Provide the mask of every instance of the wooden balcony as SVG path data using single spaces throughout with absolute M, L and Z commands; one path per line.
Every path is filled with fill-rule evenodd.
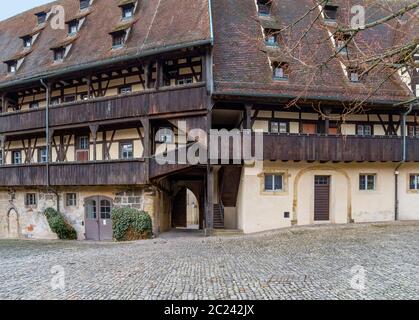
M 264 160 L 271 160 L 294 161 L 313 161 L 352 162 L 381 162 L 388 161 L 397 162 L 402 160 L 403 140 L 401 137 L 380 136 L 369 137 L 349 136 L 293 135 L 270 135 L 268 134 L 264 136 Z M 407 138 L 407 161 L 419 161 L 419 139 L 415 138 Z
M 50 107 L 49 118 L 49 123 L 51 128 L 68 127 L 104 121 L 128 120 L 134 118 L 146 115 L 153 115 L 171 113 L 178 113 L 194 111 L 202 111 L 207 109 L 207 95 L 205 83 L 198 84 L 163 88 L 156 90 L 149 90 L 124 96 L 104 97 L 90 100 L 64 104 Z M 0 132 L 3 134 L 13 134 L 21 131 L 42 130 L 45 126 L 45 109 L 31 110 L 0 114 Z
M 51 186 L 91 186 L 114 185 L 137 185 L 145 183 L 145 171 L 146 167 L 143 160 L 138 160 L 75 163 L 55 163 L 49 165 L 50 183 Z M 0 186 L 5 187 L 34 186 L 46 186 L 46 164 L 30 164 L 32 165 L 4 166 L 0 166 Z

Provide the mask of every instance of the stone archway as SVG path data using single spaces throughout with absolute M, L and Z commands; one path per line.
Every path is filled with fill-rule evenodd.
M 317 165 L 309 167 L 303 169 L 298 172 L 294 180 L 294 184 L 293 189 L 294 189 L 293 198 L 293 217 L 292 224 L 297 226 L 298 222 L 298 209 L 299 189 L 299 185 L 300 181 L 304 175 L 309 172 L 316 171 L 330 171 L 340 173 L 345 179 L 347 183 L 347 196 L 346 194 L 347 202 L 347 223 L 353 223 L 352 212 L 352 193 L 351 180 L 348 174 L 344 169 L 336 167 L 328 166 L 323 166 Z
M 20 237 L 20 228 L 19 215 L 17 210 L 13 207 L 9 209 L 7 213 L 7 226 L 8 238 L 15 239 L 19 239 Z
M 203 224 L 204 211 L 203 202 L 204 200 L 202 190 L 198 184 L 190 183 L 180 183 L 175 189 L 175 196 L 172 201 L 171 220 L 171 228 L 180 228 L 203 229 Z M 190 217 L 189 217 L 191 209 L 195 209 L 196 212 L 193 214 L 197 215 L 195 223 L 193 225 L 190 223 Z M 188 208 L 188 195 L 193 198 L 194 208 Z M 197 196 L 202 195 L 199 197 Z

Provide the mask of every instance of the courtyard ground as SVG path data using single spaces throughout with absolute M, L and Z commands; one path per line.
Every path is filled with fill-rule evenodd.
M 0 240 L 0 299 L 419 299 L 419 222 L 404 223 L 355 225 L 335 227 L 329 226 L 290 229 L 260 234 L 222 238 L 204 238 L 196 234 L 180 233 L 170 233 L 161 238 L 141 242 L 115 243 Z

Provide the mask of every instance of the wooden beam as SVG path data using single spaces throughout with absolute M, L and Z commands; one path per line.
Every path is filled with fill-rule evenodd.
M 251 104 L 246 104 L 245 107 L 245 118 L 246 120 L 245 125 L 245 129 L 252 129 L 252 113 L 253 105 Z
M 96 161 L 97 161 L 97 133 L 99 126 L 97 125 L 91 125 L 89 126 L 92 136 L 94 142 L 93 143 L 93 160 Z

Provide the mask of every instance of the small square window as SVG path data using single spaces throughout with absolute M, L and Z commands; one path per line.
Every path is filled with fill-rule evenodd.
M 39 26 L 40 25 L 46 22 L 46 20 L 47 14 L 45 12 L 41 12 L 36 14 L 37 18 L 37 22 Z
M 38 162 L 41 163 L 47 163 L 48 159 L 47 152 L 47 148 L 46 147 L 38 149 Z
M 66 196 L 66 206 L 69 207 L 73 207 L 77 206 L 77 197 L 76 193 L 67 193 Z
M 57 62 L 62 62 L 64 59 L 65 55 L 65 51 L 66 51 L 64 47 L 60 47 L 62 48 L 58 48 L 54 49 L 54 61 Z
M 3 154 L 2 150 L 0 150 L 0 165 L 3 165 L 4 163 Z
M 7 63 L 8 69 L 8 73 L 16 73 L 17 69 L 17 62 L 15 61 L 11 61 L 13 62 L 9 62 Z
M 281 62 L 283 63 L 275 62 L 272 64 L 273 72 L 273 76 L 274 80 L 288 80 L 289 76 L 289 72 L 290 72 L 289 68 L 289 64 L 287 63 Z
M 69 35 L 73 35 L 77 34 L 79 25 L 79 22 L 76 20 L 69 22 L 68 25 L 68 33 Z
M 123 86 L 125 87 L 120 87 L 119 90 L 119 94 L 128 94 L 132 93 L 132 86 Z
M 278 45 L 279 31 L 277 30 L 269 29 L 265 29 L 265 41 L 266 45 L 271 46 L 276 46 Z
M 25 205 L 28 206 L 36 206 L 37 204 L 37 198 L 35 193 L 27 193 L 25 196 Z
M 30 109 L 38 109 L 39 107 L 39 103 L 38 101 L 34 101 L 30 103 L 29 106 Z
M 26 48 L 30 48 L 32 45 L 32 38 L 31 36 L 27 36 L 23 38 L 23 46 Z
M 124 143 L 120 143 L 120 159 L 126 160 L 133 159 L 134 156 L 133 151 L 133 143 L 131 142 L 126 142 Z
M 376 189 L 376 176 L 375 174 L 371 174 L 365 175 L 367 174 L 362 174 L 360 175 L 359 184 L 359 189 L 362 191 L 372 191 Z
M 325 5 L 323 11 L 324 15 L 326 20 L 335 21 L 337 17 L 337 12 L 338 8 L 337 6 L 329 5 Z
M 258 13 L 261 15 L 269 15 L 271 11 L 272 1 L 273 0 L 257 0 Z
M 410 190 L 419 190 L 419 174 L 411 174 L 410 177 L 410 181 L 409 186 Z
M 61 99 L 58 97 L 53 97 L 52 99 L 51 97 L 50 104 L 52 106 L 59 105 L 61 103 Z
M 80 10 L 82 10 L 86 9 L 90 7 L 90 0 L 80 0 Z
M 122 18 L 125 19 L 129 19 L 133 17 L 134 13 L 134 4 L 131 3 L 131 4 L 126 5 L 121 8 L 122 10 Z
M 280 133 L 288 133 L 288 124 L 287 122 L 279 121 L 272 121 L 271 124 L 271 133 L 277 134 Z
M 89 137 L 87 136 L 80 136 L 82 137 L 78 137 L 78 150 L 88 150 L 89 148 Z
M 272 192 L 279 191 L 283 190 L 283 175 L 276 175 L 266 174 L 264 178 L 265 191 Z
M 360 136 L 372 136 L 373 134 L 373 130 L 372 125 L 366 124 L 358 124 L 357 127 L 357 135 Z
M 12 154 L 12 158 L 13 164 L 18 165 L 16 164 L 21 164 L 22 162 L 22 154 L 20 150 L 18 151 L 13 151 Z
M 123 46 L 125 42 L 126 31 L 121 31 L 112 34 L 112 44 L 113 48 L 118 48 Z

